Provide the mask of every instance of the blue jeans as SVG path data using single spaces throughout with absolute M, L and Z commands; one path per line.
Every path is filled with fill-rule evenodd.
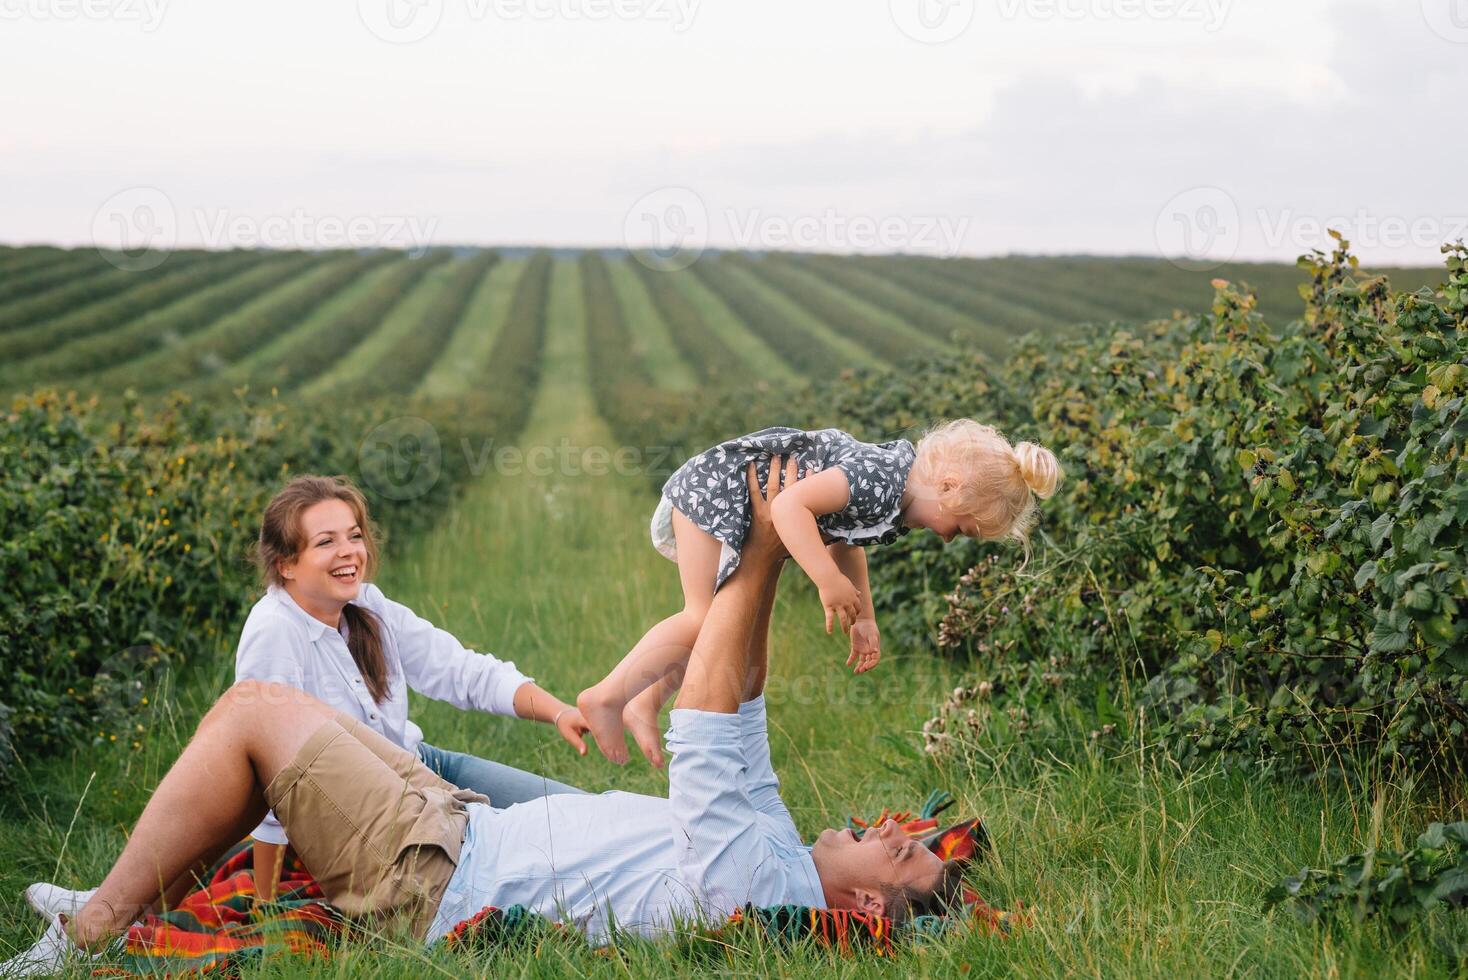
M 585 794 L 585 790 L 503 764 L 474 756 L 442 749 L 423 742 L 417 750 L 421 761 L 444 780 L 458 787 L 481 793 L 488 797 L 493 806 L 501 808 L 551 795 L 566 794 Z

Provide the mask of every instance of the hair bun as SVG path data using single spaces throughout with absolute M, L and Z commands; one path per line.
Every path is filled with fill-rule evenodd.
M 1037 444 L 1029 442 L 1021 442 L 1014 446 L 1014 454 L 1022 476 L 1031 490 L 1037 497 L 1044 499 L 1053 495 L 1063 478 L 1063 472 L 1055 455 L 1049 450 Z

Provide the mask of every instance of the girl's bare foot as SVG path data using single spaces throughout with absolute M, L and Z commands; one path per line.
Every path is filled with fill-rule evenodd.
M 623 732 L 623 714 L 624 702 L 621 698 L 608 695 L 604 689 L 605 681 L 581 692 L 577 698 L 577 706 L 585 719 L 598 748 L 606 758 L 618 765 L 624 765 L 628 760 L 628 752 Z
M 659 768 L 663 767 L 662 739 L 658 718 L 661 707 L 661 692 L 658 684 L 654 684 L 628 703 L 622 713 L 622 722 L 631 733 L 638 746 L 653 766 Z

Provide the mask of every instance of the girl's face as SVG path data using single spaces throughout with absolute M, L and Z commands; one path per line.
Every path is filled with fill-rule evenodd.
M 339 616 L 343 606 L 357 598 L 363 581 L 367 557 L 365 536 L 349 504 L 337 498 L 316 503 L 302 513 L 301 524 L 304 535 L 302 550 L 289 562 L 280 566 L 287 592 L 310 614 L 331 624 Z
M 945 511 L 934 498 L 918 496 L 914 498 L 904 512 L 904 522 L 909 528 L 931 530 L 947 543 L 959 535 L 971 538 L 979 538 L 979 533 L 976 521 L 971 517 L 960 517 Z

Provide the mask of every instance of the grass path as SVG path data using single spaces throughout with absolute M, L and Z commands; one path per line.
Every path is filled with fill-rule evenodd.
M 483 379 L 484 367 L 508 312 L 515 290 L 526 264 L 524 259 L 502 260 L 491 268 L 468 305 L 457 329 L 433 366 L 423 379 L 416 393 L 428 397 L 447 397 L 465 394 Z
M 385 589 L 466 641 L 510 659 L 565 700 L 601 677 L 653 622 L 676 609 L 680 596 L 675 566 L 652 549 L 646 527 L 656 500 L 642 472 L 587 473 L 595 463 L 563 449 L 616 445 L 590 400 L 577 271 L 573 262 L 557 262 L 552 281 L 543 380 L 519 447 L 532 459 L 538 451 L 548 466 L 501 469 L 470 490 L 440 528 L 396 557 L 385 573 Z M 842 668 L 845 641 L 824 635 L 815 596 L 792 567 L 782 584 L 770 682 L 776 764 L 785 766 L 788 799 L 804 830 L 812 831 L 878 799 L 907 800 L 927 789 L 882 767 L 868 774 L 853 774 L 845 761 L 852 744 L 865 744 L 873 757 L 885 758 L 878 741 L 884 732 L 913 730 L 921 724 L 913 705 L 927 705 L 947 681 L 946 665 L 894 653 L 877 675 L 853 679 Z M 640 762 L 619 770 L 595 752 L 580 760 L 544 726 L 464 714 L 444 705 L 420 700 L 413 713 L 435 744 L 488 754 L 597 791 L 611 787 L 660 792 L 666 777 Z M 899 767 L 903 756 L 894 751 L 884 760 Z
M 743 324 L 715 293 L 702 283 L 692 271 L 681 271 L 676 273 L 667 273 L 676 287 L 681 289 L 697 311 L 708 329 L 716 334 L 746 363 L 756 376 L 771 382 L 794 381 L 802 376 L 763 339 Z
M 671 333 L 639 276 L 627 264 L 635 260 L 607 261 L 607 273 L 617 297 L 626 326 L 633 339 L 633 352 L 645 365 L 649 375 L 659 386 L 678 391 L 686 391 L 695 387 L 697 380 L 694 372 L 683 359 L 673 342 Z
M 299 390 L 304 398 L 316 397 L 370 378 L 374 368 L 394 345 L 414 331 L 421 317 L 453 274 L 453 263 L 444 263 L 431 270 L 417 282 L 409 292 L 398 301 L 369 336 L 341 358 L 327 364 L 324 371 Z

